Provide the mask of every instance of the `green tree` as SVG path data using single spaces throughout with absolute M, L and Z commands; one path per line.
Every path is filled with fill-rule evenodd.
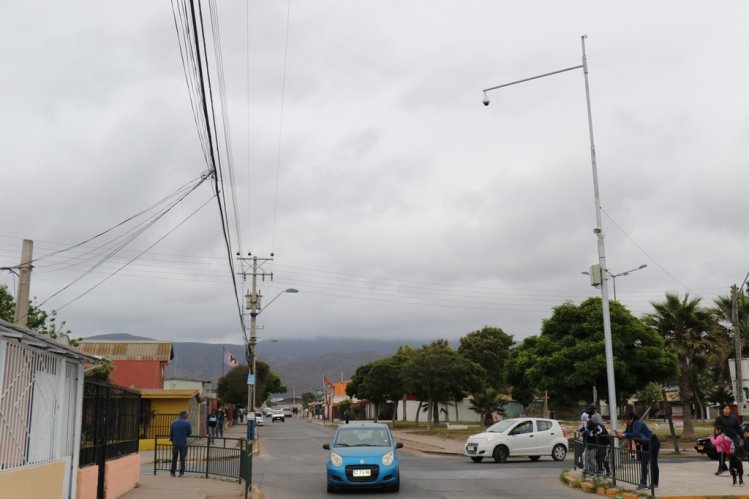
M 404 344 L 399 346 L 392 358 L 395 368 L 400 376 L 403 366 L 410 358 L 414 356 L 417 350 L 408 344 Z M 400 395 L 402 399 L 402 420 L 406 422 L 407 412 L 407 402 L 404 396 L 406 392 L 405 388 L 405 384 L 401 375 L 401 385 L 402 391 Z M 417 410 L 416 420 L 418 424 L 418 412 Z M 394 417 L 396 411 L 394 411 Z
M 315 401 L 316 401 L 316 396 L 314 393 L 310 392 L 305 392 L 301 394 L 301 398 L 303 402 L 303 405 L 305 408 L 309 406 L 309 404 Z
M 381 404 L 391 400 L 397 402 L 403 395 L 403 384 L 396 363 L 392 358 L 388 358 L 372 362 L 358 368 L 346 388 L 347 395 L 361 399 L 365 399 L 374 404 L 375 408 L 375 416 L 373 420 L 377 421 Z
M 64 330 L 66 324 L 65 320 L 57 324 L 57 311 L 53 310 L 49 313 L 30 303 L 27 318 L 27 327 L 40 333 L 56 338 L 63 334 L 67 335 L 71 334 L 70 330 Z M 13 297 L 8 291 L 6 285 L 0 285 L 0 319 L 10 322 L 14 322 L 15 318 L 15 302 Z M 81 339 L 71 339 L 71 344 L 75 346 L 80 343 Z
M 437 403 L 455 400 L 457 394 L 465 395 L 478 389 L 486 373 L 479 365 L 463 357 L 453 350 L 445 340 L 436 340 L 429 345 L 425 345 L 403 364 L 401 374 L 407 391 L 416 395 L 421 400 L 427 400 L 428 424 L 428 429 L 432 428 L 434 413 L 434 407 Z
M 714 307 L 710 309 L 718 325 L 718 334 L 722 334 L 725 338 L 725 347 L 706 360 L 713 363 L 719 376 L 715 381 L 728 383 L 732 381 L 728 366 L 728 358 L 735 358 L 734 327 L 732 321 L 732 314 L 733 304 L 730 296 L 718 296 L 714 301 Z M 742 354 L 746 353 L 749 345 L 749 299 L 743 291 L 738 294 L 737 307 L 738 328 L 742 343 Z
M 485 384 L 498 390 L 504 386 L 505 363 L 509 354 L 510 348 L 514 342 L 513 337 L 507 334 L 500 328 L 485 326 L 480 330 L 474 331 L 461 338 L 457 352 L 467 359 L 479 364 L 487 373 Z
M 682 300 L 677 293 L 667 293 L 663 302 L 651 302 L 654 312 L 645 315 L 644 321 L 662 336 L 668 351 L 676 355 L 679 365 L 678 385 L 681 402 L 683 406 L 683 427 L 682 438 L 689 439 L 695 437 L 692 413 L 692 405 L 695 401 L 695 386 L 698 374 L 707 368 L 706 358 L 725 343 L 718 331 L 716 318 L 710 311 L 700 306 L 701 298 L 690 298 L 688 292 Z
M 97 361 L 96 365 L 86 371 L 84 375 L 86 379 L 108 383 L 112 383 L 110 375 L 116 366 L 113 361 L 103 358 Z
M 526 405 L 546 389 L 552 403 L 568 406 L 575 405 L 581 400 L 591 401 L 594 386 L 604 399 L 608 399 L 608 390 L 601 299 L 593 296 L 578 305 L 568 302 L 554 308 L 552 316 L 544 320 L 540 335 L 526 338 L 516 349 L 512 350 L 507 363 L 507 379 L 512 388 L 513 398 Z M 654 331 L 646 326 L 619 303 L 612 301 L 610 307 L 612 342 L 618 402 L 625 400 L 636 391 L 651 381 L 667 381 L 675 375 L 677 367 L 675 356 L 664 351 L 663 339 Z
M 218 380 L 217 393 L 218 397 L 225 402 L 247 406 L 248 402 L 248 396 L 247 377 L 249 370 L 249 365 L 239 365 L 233 368 Z M 269 399 L 271 393 L 284 393 L 288 390 L 281 382 L 280 377 L 270 369 L 267 363 L 260 361 L 256 361 L 256 383 L 255 387 L 256 391 L 256 404 L 260 405 Z
M 493 423 L 493 417 L 494 413 L 503 414 L 504 400 L 501 393 L 492 387 L 486 386 L 481 391 L 474 393 L 470 403 L 470 409 L 481 415 L 482 421 L 487 427 Z

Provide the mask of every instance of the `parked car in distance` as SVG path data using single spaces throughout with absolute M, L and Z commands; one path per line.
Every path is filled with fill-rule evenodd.
M 255 422 L 256 426 L 262 426 L 264 423 L 264 418 L 262 414 L 260 413 L 256 413 L 255 416 Z
M 701 454 L 705 454 L 709 459 L 717 460 L 719 456 L 714 446 L 711 441 L 709 436 L 703 437 L 696 440 L 694 447 L 697 452 Z M 742 436 L 745 431 L 749 430 L 749 422 L 745 422 L 740 425 L 741 427 L 741 432 Z
M 286 407 L 282 409 L 286 418 L 292 418 L 293 414 L 291 409 Z
M 285 420 L 285 416 L 283 411 L 279 409 L 273 410 L 270 421 L 274 422 L 279 421 L 284 422 Z
M 398 449 L 403 447 L 403 443 L 396 443 L 387 425 L 379 423 L 354 423 L 339 426 L 330 444 L 324 444 L 323 448 L 331 451 L 327 463 L 327 493 L 335 492 L 340 488 L 383 488 L 395 492 L 399 491 L 400 483 Z
M 264 407 L 266 408 L 263 408 L 262 412 L 265 417 L 271 417 L 274 410 L 269 407 Z
M 464 455 L 468 457 L 475 462 L 480 462 L 486 457 L 491 457 L 496 462 L 505 462 L 509 457 L 526 456 L 535 462 L 542 456 L 550 456 L 557 461 L 565 460 L 568 448 L 568 440 L 558 421 L 550 419 L 536 418 L 515 418 L 501 421 L 488 428 L 483 432 L 469 437 L 464 447 Z

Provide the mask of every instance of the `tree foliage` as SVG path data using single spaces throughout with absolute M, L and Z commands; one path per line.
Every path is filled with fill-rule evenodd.
M 457 352 L 465 358 L 474 362 L 481 366 L 486 372 L 485 384 L 499 391 L 504 385 L 505 364 L 514 341 L 512 336 L 508 335 L 500 328 L 486 326 L 480 330 L 474 331 L 461 338 Z
M 53 310 L 49 313 L 30 303 L 27 318 L 27 327 L 38 332 L 49 336 L 54 339 L 62 335 L 70 335 L 72 331 L 64 329 L 67 322 L 63 321 L 57 324 L 57 311 Z M 6 285 L 0 285 L 0 318 L 8 322 L 14 322 L 16 306 L 14 298 L 8 291 Z M 80 343 L 81 339 L 76 339 L 70 338 L 70 343 L 74 346 Z
M 550 399 L 555 403 L 563 405 L 574 405 L 580 400 L 592 400 L 593 386 L 605 400 L 608 390 L 601 299 L 592 297 L 578 305 L 568 302 L 554 308 L 552 316 L 544 320 L 540 335 L 527 338 L 512 352 L 507 362 L 508 382 L 513 386 L 513 397 L 525 405 L 529 404 L 535 396 L 547 390 Z M 674 355 L 664 351 L 663 339 L 654 331 L 646 326 L 619 303 L 612 301 L 610 307 L 612 342 L 618 402 L 625 400 L 636 391 L 651 381 L 660 382 L 675 377 L 677 366 Z
M 433 406 L 437 403 L 455 400 L 458 396 L 463 397 L 469 393 L 479 391 L 487 374 L 481 366 L 463 357 L 453 350 L 445 340 L 436 340 L 429 345 L 425 345 L 403 364 L 401 372 L 404 382 L 405 389 L 428 403 L 428 426 L 431 430 L 433 419 Z
M 225 402 L 247 406 L 248 402 L 248 390 L 247 379 L 249 371 L 249 365 L 240 365 L 233 368 L 218 380 L 217 393 L 218 397 Z M 256 368 L 255 387 L 256 391 L 255 400 L 258 406 L 269 399 L 271 393 L 283 393 L 287 392 L 287 387 L 282 384 L 279 376 L 271 370 L 267 363 L 260 361 L 256 361 Z
M 662 337 L 667 350 L 678 357 L 679 371 L 678 381 L 680 398 L 684 409 L 684 438 L 693 438 L 695 434 L 692 418 L 692 405 L 695 401 L 696 386 L 698 375 L 708 367 L 708 359 L 721 349 L 726 347 L 725 335 L 721 333 L 714 314 L 700 306 L 701 298 L 690 298 L 688 292 L 682 300 L 677 293 L 667 293 L 663 302 L 650 302 L 654 310 L 643 318 L 644 322 Z
M 482 422 L 487 426 L 493 423 L 493 415 L 496 413 L 503 414 L 504 400 L 501 393 L 492 387 L 486 386 L 481 391 L 474 393 L 470 402 L 471 410 L 481 415 Z
M 397 362 L 393 357 L 375 361 L 358 368 L 346 388 L 347 395 L 372 402 L 375 406 L 375 422 L 378 416 L 380 405 L 389 400 L 397 401 L 402 397 L 404 390 Z

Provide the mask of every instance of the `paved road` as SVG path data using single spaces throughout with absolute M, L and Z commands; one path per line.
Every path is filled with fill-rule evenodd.
M 391 495 L 395 497 L 461 499 L 494 497 L 507 498 L 530 498 L 547 497 L 580 499 L 582 493 L 560 485 L 559 478 L 562 469 L 571 467 L 571 460 L 561 463 L 544 457 L 536 463 L 523 458 L 500 464 L 492 462 L 473 463 L 462 456 L 442 456 L 401 450 L 401 488 L 399 494 L 390 494 L 379 491 L 353 491 L 330 495 L 326 492 L 325 467 L 328 454 L 321 446 L 330 441 L 334 429 L 291 418 L 284 423 L 269 423 L 261 428 L 261 452 L 254 460 L 253 475 L 255 484 L 260 486 L 266 499 L 353 497 Z

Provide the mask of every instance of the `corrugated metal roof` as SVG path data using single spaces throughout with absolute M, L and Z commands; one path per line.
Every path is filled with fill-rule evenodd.
M 191 398 L 200 394 L 197 390 L 177 390 L 155 389 L 139 389 L 140 392 L 143 398 Z
M 131 360 L 168 361 L 174 358 L 172 343 L 165 341 L 116 341 L 112 340 L 104 341 L 95 341 L 84 340 L 80 345 L 80 349 L 87 353 L 107 358 L 114 361 L 119 360 Z

